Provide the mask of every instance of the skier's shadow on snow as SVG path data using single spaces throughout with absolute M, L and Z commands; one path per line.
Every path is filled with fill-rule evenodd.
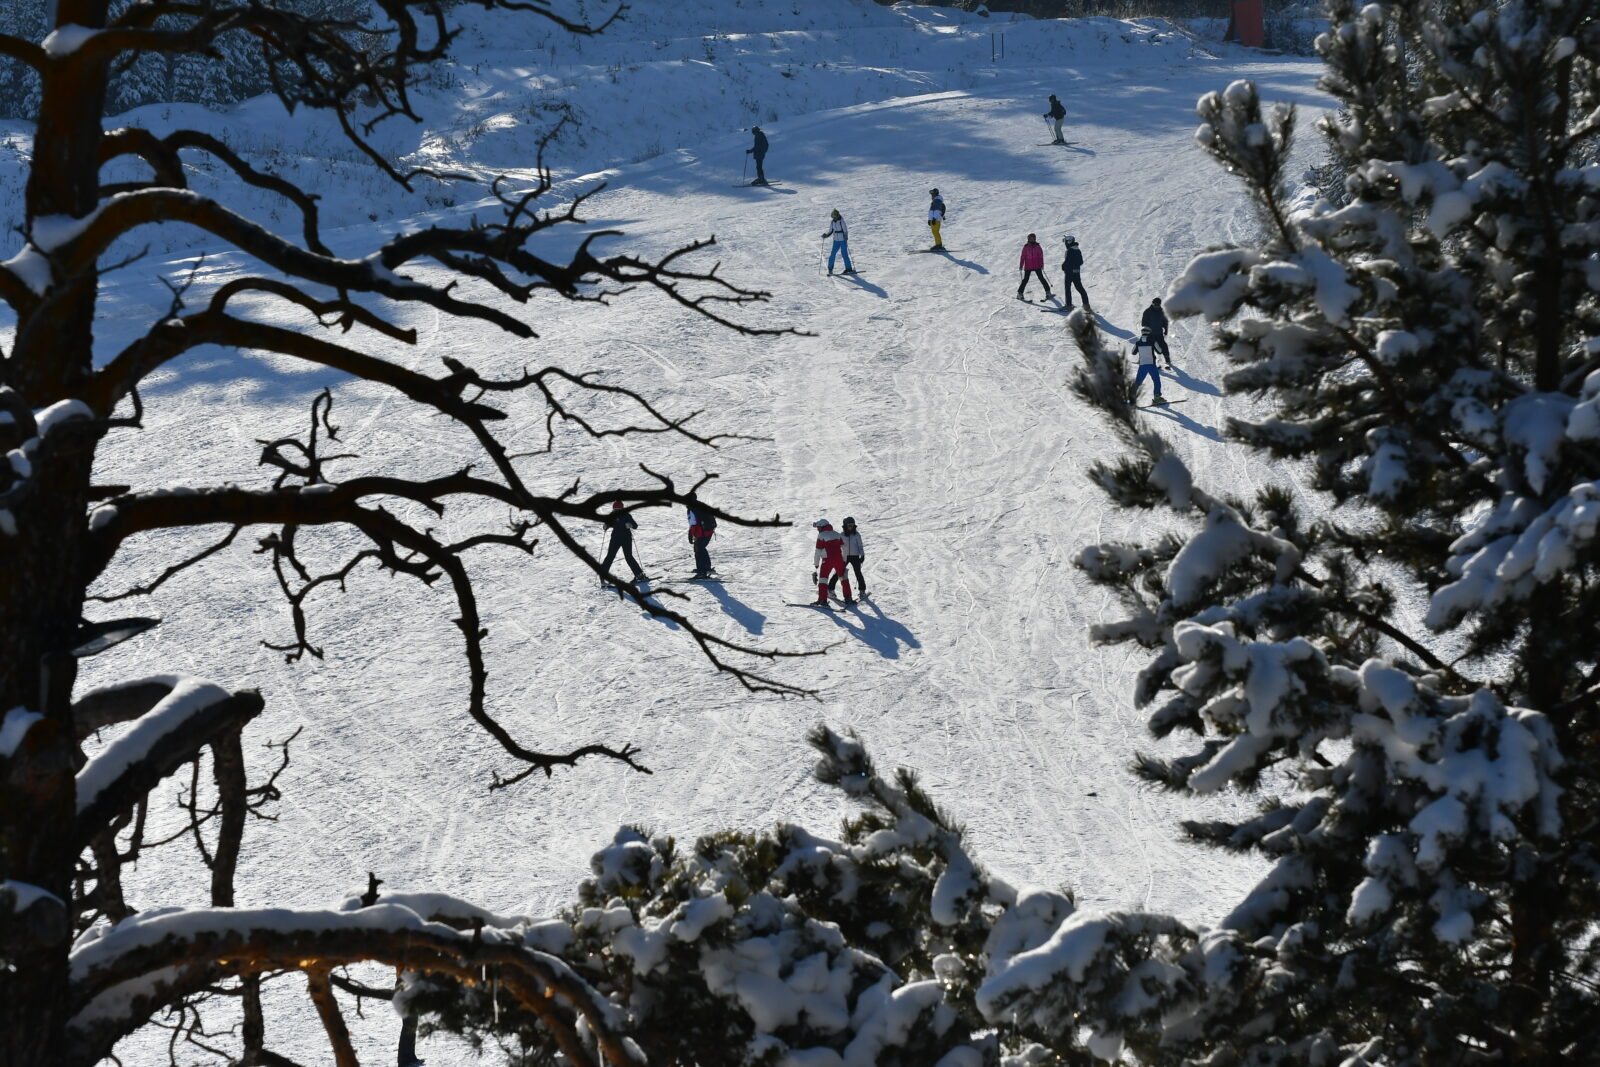
M 1165 407 L 1148 407 L 1142 408 L 1146 414 L 1163 417 L 1200 436 L 1219 442 L 1223 440 L 1219 431 L 1214 427 L 1199 423 L 1172 406 Z
M 1133 336 L 1132 332 L 1115 325 L 1097 314 L 1096 321 L 1099 329 L 1113 336 L 1126 340 L 1131 340 Z
M 760 635 L 763 631 L 766 620 L 766 616 L 730 595 L 724 586 L 716 582 L 702 582 L 702 587 L 712 595 L 727 615 L 752 635 Z
M 665 610 L 653 591 L 646 588 L 643 598 L 634 602 L 643 609 L 642 614 L 644 618 L 659 622 L 669 629 L 675 631 L 681 629 L 680 625 L 670 618 L 656 613 L 653 609 L 660 610 Z M 619 598 L 633 600 L 631 596 L 625 593 Z
M 989 275 L 989 270 L 982 265 L 974 261 L 961 259 L 946 251 L 938 251 L 930 253 L 944 258 L 957 265 L 974 271 L 982 275 Z
M 902 644 L 906 649 L 919 649 L 920 644 L 908 628 L 899 622 L 889 618 L 871 601 L 859 601 L 851 611 L 840 611 L 825 613 L 837 626 L 875 650 L 882 658 L 899 659 Z M 852 625 L 852 618 L 859 618 L 861 625 Z
M 888 294 L 884 289 L 863 279 L 858 275 L 849 275 L 844 278 L 851 283 L 878 297 L 888 299 Z
M 1164 372 L 1171 376 L 1189 392 L 1215 396 L 1221 396 L 1221 390 L 1215 385 L 1209 382 L 1195 378 L 1178 366 L 1166 367 Z

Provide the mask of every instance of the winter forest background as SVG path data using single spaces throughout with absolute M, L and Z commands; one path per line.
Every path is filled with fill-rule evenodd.
M 25 0 L 0 7 L 0 233 L 0 971 L 0 1065 L 475 1063 L 879 1067 L 1298 1067 L 1600 1064 L 1600 658 L 1600 9 L 1587 0 L 1397 0 L 1277 9 L 1278 52 L 1226 46 L 1211 5 L 879 5 L 861 0 L 642 2 L 593 35 L 611 5 L 406 0 Z M 813 519 L 860 519 L 873 598 L 826 613 L 809 606 Z M 1035 230 L 1052 252 L 1080 239 L 1093 309 L 1012 296 L 1016 249 Z M 1174 318 L 1165 410 L 1133 387 L 1128 345 L 1156 296 Z M 637 517 L 647 582 L 609 589 L 596 576 L 613 501 Z M 711 553 L 727 582 L 686 585 L 685 506 L 720 517 Z M 849 219 L 858 277 L 829 276 L 818 234 L 833 208 Z M 766 189 L 740 171 L 755 123 L 772 136 Z M 929 188 L 949 201 L 944 255 L 926 254 Z M 1045 94 L 1064 97 L 1069 144 L 1045 144 Z M 52 7 L 120 31 L 46 26 Z M 461 29 L 442 55 L 430 20 Z

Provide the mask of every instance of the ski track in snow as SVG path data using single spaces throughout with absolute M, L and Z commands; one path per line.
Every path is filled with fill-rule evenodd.
M 685 481 L 716 469 L 707 499 L 750 516 L 783 515 L 790 530 L 723 528 L 711 551 L 727 586 L 685 586 L 694 617 L 723 635 L 788 650 L 839 644 L 822 658 L 769 665 L 772 674 L 819 689 L 818 702 L 756 698 L 712 671 L 676 629 L 606 595 L 558 549 L 528 559 L 490 550 L 471 560 L 489 636 L 491 710 L 522 741 L 557 751 L 596 740 L 640 745 L 652 777 L 597 760 L 490 795 L 489 772 L 515 769 L 464 715 L 466 681 L 448 593 L 365 569 L 311 604 L 312 637 L 327 657 L 289 665 L 258 642 L 286 639 L 290 623 L 250 537 L 165 586 L 153 600 L 164 625 L 85 664 L 84 686 L 156 670 L 187 670 L 231 687 L 260 686 L 269 708 L 246 737 L 258 770 L 276 758 L 258 745 L 301 727 L 276 824 L 253 823 L 240 871 L 240 905 L 333 906 L 375 870 L 393 891 L 441 889 L 500 912 L 550 913 L 569 901 L 591 855 L 625 822 L 680 836 L 791 820 L 830 833 L 850 806 L 812 781 L 803 732 L 817 720 L 859 730 L 882 767 L 914 766 L 935 798 L 968 825 L 976 856 L 1009 881 L 1071 886 L 1083 906 L 1166 909 L 1200 922 L 1217 918 L 1256 869 L 1252 861 L 1182 843 L 1177 821 L 1250 803 L 1236 796 L 1201 806 L 1141 788 L 1126 769 L 1136 748 L 1157 750 L 1129 696 L 1145 652 L 1092 647 L 1086 630 L 1119 610 L 1072 565 L 1081 547 L 1105 538 L 1144 538 L 1162 518 L 1116 514 L 1084 474 L 1113 440 L 1064 384 L 1077 359 L 1061 319 L 1014 299 L 1018 249 L 1036 231 L 1059 297 L 1061 235 L 1076 233 L 1086 253 L 1085 281 L 1111 342 L 1137 332 L 1140 311 L 1204 246 L 1249 235 L 1254 222 L 1236 184 L 1190 142 L 1195 97 L 1236 77 L 1254 77 L 1265 97 L 1316 105 L 1314 62 L 1281 60 L 1156 70 L 1148 84 L 1108 83 L 1075 96 L 1067 131 L 1085 152 L 1035 146 L 1046 83 L 848 108 L 794 123 L 775 139 L 768 167 L 783 191 L 730 187 L 728 172 L 699 161 L 622 170 L 586 213 L 594 225 L 625 228 L 624 247 L 657 253 L 714 232 L 726 277 L 775 293 L 771 308 L 748 317 L 813 331 L 815 338 L 739 338 L 652 296 L 622 296 L 611 309 L 537 301 L 526 314 L 543 339 L 523 344 L 479 324 L 408 309 L 418 346 L 375 349 L 433 373 L 448 354 L 495 374 L 555 361 L 572 369 L 604 367 L 675 412 L 705 408 L 697 427 L 770 436 L 709 451 L 658 439 L 588 442 L 561 430 L 554 455 L 519 461 L 534 487 L 643 485 L 638 460 Z M 255 439 L 303 432 L 310 397 L 338 376 L 256 354 L 261 380 L 246 379 L 214 350 L 190 357 L 146 393 L 148 433 L 120 437 L 100 481 L 261 481 Z M 1222 364 L 1193 320 L 1174 326 L 1178 409 L 1144 416 L 1174 437 L 1211 488 L 1244 492 L 1275 476 L 1240 449 L 1220 443 Z M 385 456 L 433 456 L 407 473 L 439 475 L 473 458 L 467 435 L 374 386 L 337 386 L 334 419 L 364 472 Z M 784 607 L 808 592 L 814 518 L 859 519 L 873 601 L 832 615 Z M 691 567 L 681 511 L 640 513 L 639 554 L 648 573 L 681 578 Z M 117 347 L 117 321 L 146 322 L 166 308 L 166 291 L 130 279 L 112 283 L 103 343 Z M 833 206 L 849 222 L 859 283 L 822 276 L 820 236 Z M 946 196 L 948 256 L 902 254 L 928 237 L 922 219 L 931 186 Z M 502 440 L 542 443 L 542 413 L 524 405 L 503 424 Z M 168 537 L 133 544 L 119 579 L 151 575 Z M 485 508 L 435 520 L 449 535 L 506 518 Z M 375 1057 L 394 1032 L 389 1013 L 355 1025 Z M 346 531 L 308 531 L 308 541 L 347 550 L 358 540 Z M 243 265 L 236 255 L 205 278 L 215 286 Z M 578 534 L 600 548 L 597 525 Z

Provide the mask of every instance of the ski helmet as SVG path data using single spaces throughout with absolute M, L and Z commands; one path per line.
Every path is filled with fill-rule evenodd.
M 1156 307 L 1161 306 L 1161 297 L 1154 297 L 1151 302 L 1151 306 Z
M 612 506 L 614 510 L 616 509 L 620 509 L 624 507 L 624 503 L 621 499 L 614 501 Z
M 831 212 L 831 217 L 836 219 L 841 217 L 839 210 L 835 208 Z
M 1027 243 L 1036 243 L 1036 234 L 1032 233 L 1029 233 L 1027 239 Z
M 1070 245 L 1075 245 L 1077 242 L 1075 236 L 1068 235 L 1063 238 L 1065 244 Z
M 812 524 L 814 528 L 819 528 L 819 529 L 832 526 L 827 518 L 821 518 Z
M 1142 336 L 1147 336 L 1151 335 L 1152 331 L 1151 327 L 1146 326 L 1142 328 L 1141 333 Z
M 852 517 L 847 516 L 843 521 L 843 525 L 847 528 L 853 528 L 856 524 L 856 520 Z
M 936 188 L 932 188 L 930 191 L 930 195 L 935 197 L 939 196 L 939 190 Z

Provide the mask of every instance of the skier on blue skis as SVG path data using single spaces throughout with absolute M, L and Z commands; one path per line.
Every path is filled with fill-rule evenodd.
M 646 578 L 633 553 L 633 532 L 639 525 L 625 509 L 623 501 L 617 499 L 612 506 L 612 512 L 606 519 L 606 524 L 610 530 L 608 549 L 602 564 L 602 571 L 608 573 L 615 557 L 620 552 L 632 571 L 633 581 L 636 585 Z
M 1154 392 L 1153 405 L 1163 406 L 1168 403 L 1162 396 L 1159 369 L 1157 365 L 1157 350 L 1151 327 L 1143 327 L 1139 338 L 1133 342 L 1132 353 L 1138 364 L 1136 376 L 1129 399 L 1129 403 L 1136 403 L 1139 387 L 1143 380 L 1148 376 L 1152 380 Z
M 855 275 L 848 250 L 848 228 L 838 209 L 832 209 L 829 228 L 822 236 L 832 238 L 832 246 L 828 261 L 828 274 L 833 275 L 836 258 L 842 254 L 844 263 L 843 275 Z

